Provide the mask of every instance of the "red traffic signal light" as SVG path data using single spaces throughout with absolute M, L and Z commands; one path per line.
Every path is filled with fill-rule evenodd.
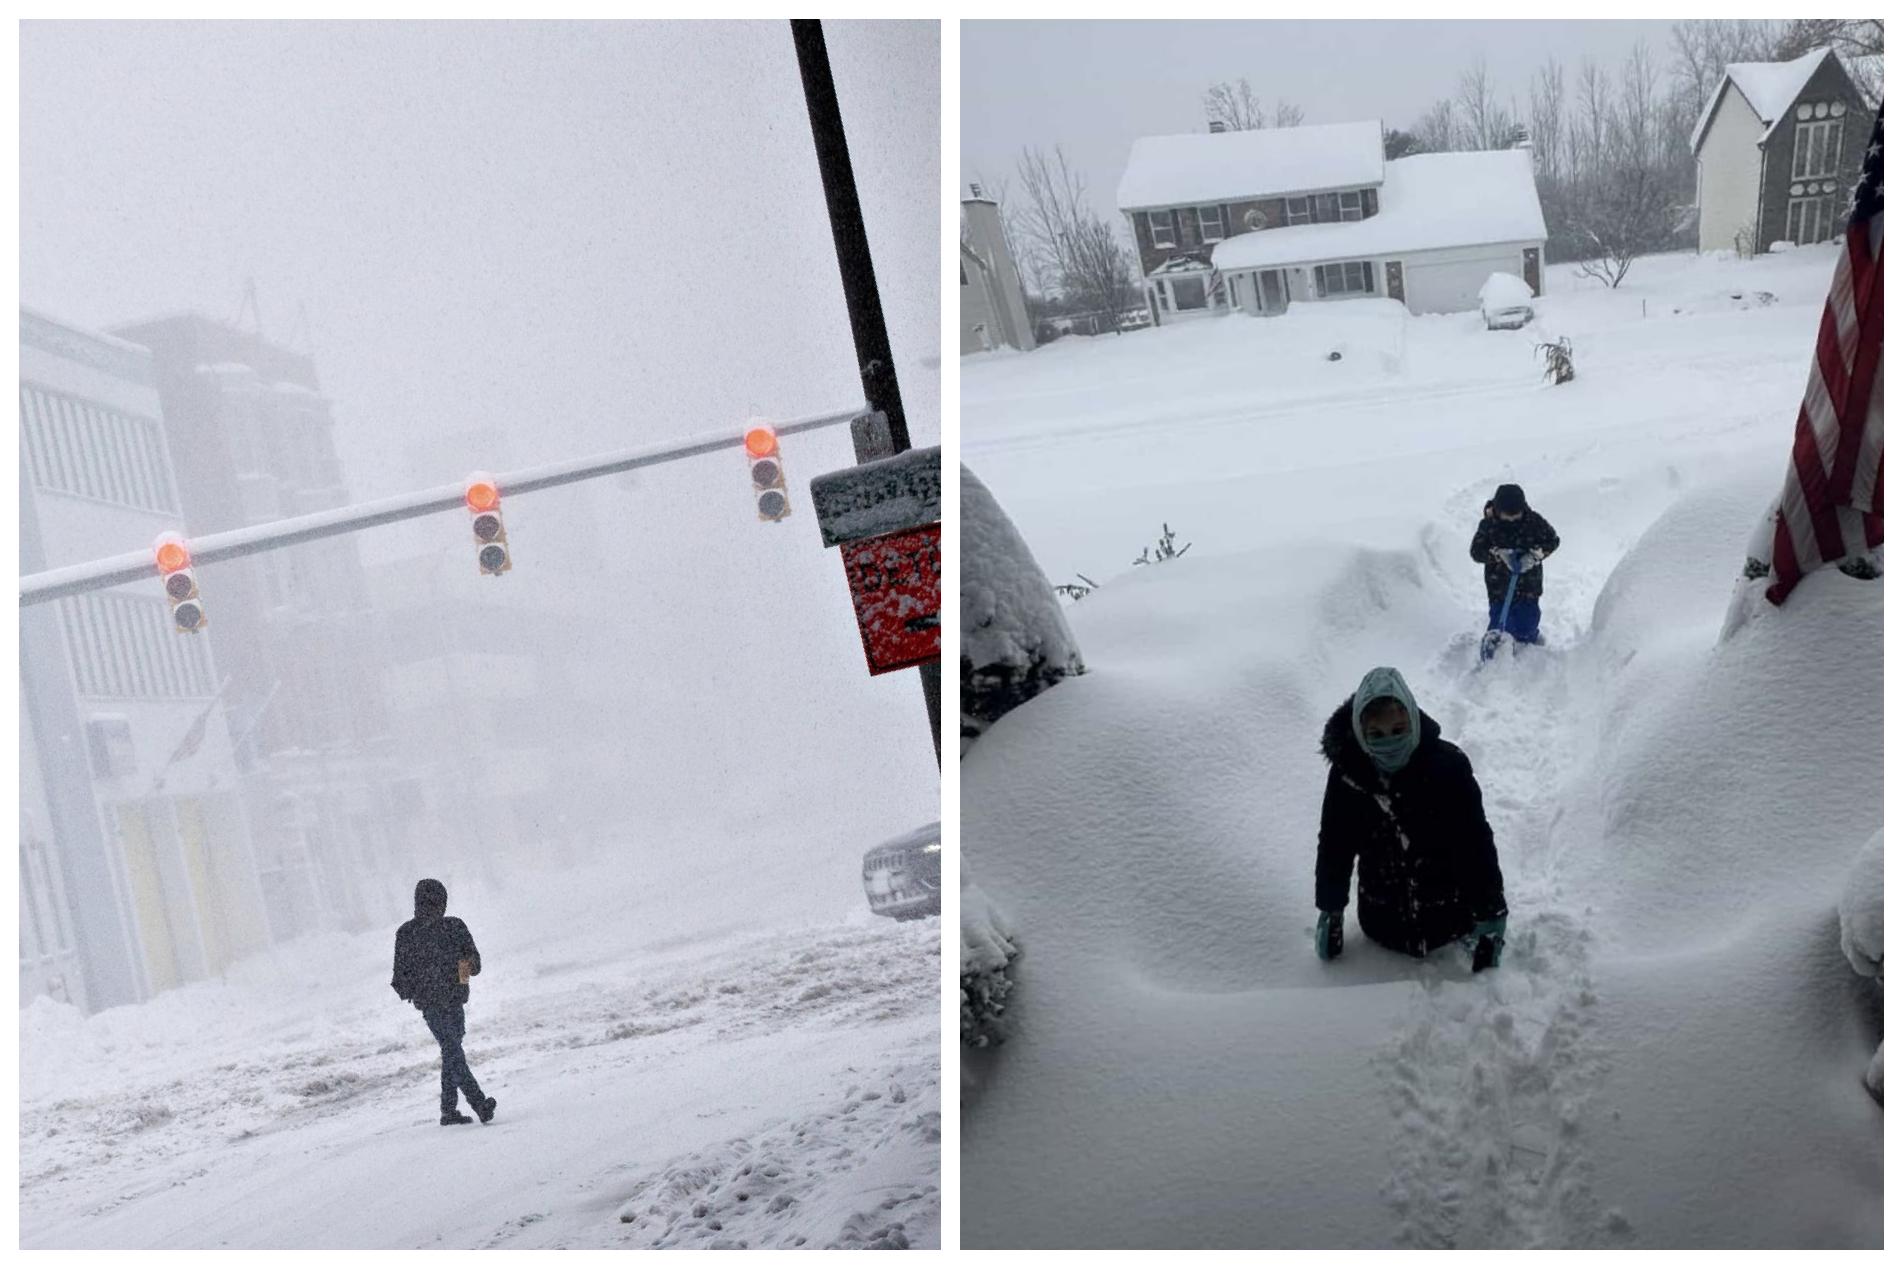
M 779 521 L 788 517 L 791 510 L 785 484 L 783 467 L 776 434 L 771 426 L 764 423 L 757 423 L 745 433 L 744 443 L 748 456 L 758 516 L 763 521 Z
M 501 496 L 498 484 L 485 473 L 475 473 L 467 478 L 465 486 L 465 503 L 471 514 L 471 532 L 477 547 L 477 561 L 480 572 L 486 575 L 499 575 L 512 569 L 507 536 L 500 507 Z
M 179 632 L 196 632 L 207 624 L 202 600 L 199 595 L 189 549 L 183 538 L 173 532 L 159 536 L 154 545 L 154 560 L 160 574 L 170 607 L 175 630 Z

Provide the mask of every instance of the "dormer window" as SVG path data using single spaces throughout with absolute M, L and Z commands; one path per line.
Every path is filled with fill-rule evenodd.
M 1221 241 L 1224 237 L 1222 212 L 1220 206 L 1206 206 L 1198 208 L 1199 225 L 1202 241 L 1206 243 Z
M 1148 218 L 1153 248 L 1172 248 L 1176 246 L 1173 211 L 1149 211 Z

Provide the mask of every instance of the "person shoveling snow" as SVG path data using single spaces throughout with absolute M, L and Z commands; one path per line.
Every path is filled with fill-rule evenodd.
M 1542 561 L 1558 549 L 1559 537 L 1550 524 L 1528 505 L 1523 489 L 1517 484 L 1500 484 L 1493 499 L 1486 503 L 1470 547 L 1471 559 L 1485 566 L 1484 579 L 1488 595 L 1490 616 L 1487 640 L 1483 647 L 1483 659 L 1489 656 L 1502 631 L 1519 643 L 1541 643 L 1539 599 L 1543 590 Z
M 494 1117 L 496 1099 L 485 1097 L 468 1065 L 462 1047 L 465 1030 L 464 1006 L 470 998 L 469 979 L 481 970 L 480 954 L 464 921 L 446 916 L 447 890 L 442 882 L 428 878 L 418 881 L 414 894 L 415 918 L 398 928 L 395 942 L 392 987 L 400 998 L 413 1004 L 420 1012 L 442 1052 L 440 1125 L 466 1124 L 472 1121 L 459 1112 L 457 1100 L 459 1089 L 485 1125 Z
M 1316 951 L 1324 962 L 1339 957 L 1350 876 L 1359 862 L 1357 914 L 1363 931 L 1380 945 L 1418 958 L 1457 939 L 1470 943 L 1475 972 L 1498 964 L 1503 950 L 1508 911 L 1492 833 L 1470 762 L 1457 746 L 1441 738 L 1439 725 L 1420 710 L 1399 670 L 1381 666 L 1366 673 L 1354 695 L 1334 712 L 1324 728 L 1320 750 L 1330 766 L 1323 804 L 1316 869 Z

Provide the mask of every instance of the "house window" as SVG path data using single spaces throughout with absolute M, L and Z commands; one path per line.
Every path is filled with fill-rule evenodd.
M 1321 297 L 1355 294 L 1373 294 L 1372 266 L 1370 262 L 1348 262 L 1315 267 L 1316 294 Z
M 1792 173 L 1793 179 L 1810 179 L 1835 175 L 1839 164 L 1842 134 L 1842 121 L 1834 119 L 1798 124 L 1795 131 L 1796 139 Z
M 1342 219 L 1339 194 L 1333 193 L 1325 193 L 1314 196 L 1314 219 L 1318 222 L 1338 222 Z
M 1290 225 L 1306 224 L 1310 222 L 1310 209 L 1308 197 L 1287 199 L 1286 204 L 1287 212 L 1286 223 Z
M 1157 248 L 1167 248 L 1176 246 L 1173 211 L 1152 211 L 1148 213 L 1152 245 Z
M 1340 210 L 1340 220 L 1345 221 L 1360 221 L 1364 216 L 1361 190 L 1344 192 L 1339 196 Z
M 1208 294 L 1204 279 L 1200 274 L 1170 279 L 1174 294 L 1174 307 L 1176 311 L 1199 309 L 1207 307 Z
M 1787 213 L 1787 239 L 1798 245 L 1806 245 L 1822 241 L 1829 237 L 1834 228 L 1833 199 L 1826 197 L 1808 197 L 1789 201 Z
M 1223 229 L 1223 219 L 1220 206 L 1207 206 L 1198 208 L 1198 214 L 1201 237 L 1204 243 L 1221 241 L 1224 236 Z

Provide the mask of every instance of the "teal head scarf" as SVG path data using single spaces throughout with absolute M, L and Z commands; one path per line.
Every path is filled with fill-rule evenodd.
M 1352 706 L 1352 723 L 1356 742 L 1382 772 L 1392 774 L 1405 766 L 1417 748 L 1421 729 L 1420 712 L 1413 696 L 1401 673 L 1392 667 L 1377 667 L 1365 675 L 1355 693 Z M 1361 717 L 1369 705 L 1383 698 L 1394 698 L 1405 708 L 1411 725 L 1406 735 L 1370 740 L 1363 732 Z

